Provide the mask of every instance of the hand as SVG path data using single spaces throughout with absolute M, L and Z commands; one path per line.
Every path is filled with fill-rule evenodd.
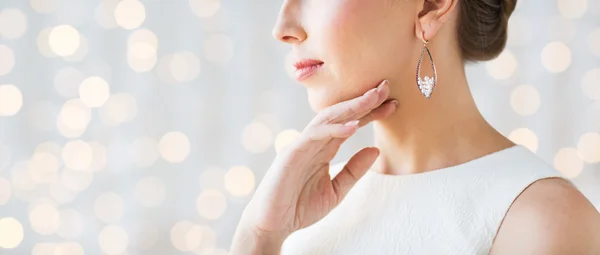
M 353 156 L 347 163 L 341 172 L 331 179 L 329 174 L 330 162 L 336 155 L 341 145 L 361 127 L 374 120 L 386 118 L 394 112 L 398 101 L 386 101 L 389 93 L 389 86 L 387 81 L 383 81 L 379 86 L 356 98 L 336 104 L 322 111 L 306 126 L 300 137 L 296 140 L 277 156 L 256 191 L 252 199 L 244 211 L 243 222 L 257 231 L 259 236 L 286 236 L 297 230 L 310 226 L 325 216 L 342 201 L 350 189 L 366 172 L 375 161 L 379 154 L 379 149 L 371 147 L 364 148 Z

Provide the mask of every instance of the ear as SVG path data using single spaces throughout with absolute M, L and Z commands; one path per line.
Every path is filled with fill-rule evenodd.
M 447 20 L 448 21 L 459 0 L 420 0 L 417 9 L 418 14 L 415 18 L 415 32 L 418 39 L 425 40 L 429 40 L 434 37 L 437 32 Z M 424 34 L 425 38 L 422 38 Z

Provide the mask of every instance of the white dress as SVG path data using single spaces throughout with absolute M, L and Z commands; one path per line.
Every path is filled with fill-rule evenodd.
M 295 232 L 286 239 L 281 250 L 281 255 L 320 254 L 318 255 L 339 254 L 383 255 L 388 254 L 488 254 L 495 236 L 502 221 L 511 204 L 524 189 L 537 180 L 552 177 L 567 178 L 522 145 L 516 145 L 455 166 L 423 173 L 407 175 L 386 175 L 369 170 L 350 191 L 344 200 L 325 217 L 313 225 Z M 341 170 L 345 162 L 341 162 L 331 167 L 332 177 Z

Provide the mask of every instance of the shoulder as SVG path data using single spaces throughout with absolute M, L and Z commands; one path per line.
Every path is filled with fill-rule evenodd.
M 569 181 L 561 178 L 548 178 L 539 180 L 533 183 L 522 192 L 512 204 L 503 221 L 496 237 L 490 254 L 600 254 L 600 214 L 581 192 Z

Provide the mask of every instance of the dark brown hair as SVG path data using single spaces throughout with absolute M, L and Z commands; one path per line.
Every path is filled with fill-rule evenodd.
M 517 0 L 459 0 L 460 10 L 458 25 L 458 39 L 462 54 L 464 61 L 484 61 L 493 59 L 501 53 L 506 45 L 508 20 L 515 7 Z

